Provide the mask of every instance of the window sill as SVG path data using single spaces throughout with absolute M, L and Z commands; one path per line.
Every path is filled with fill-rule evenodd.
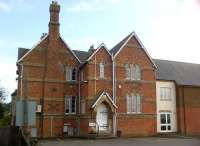
M 172 101 L 172 99 L 160 99 L 160 101 Z
M 89 81 L 85 80 L 83 81 L 79 81 L 82 83 L 87 83 Z
M 142 112 L 127 112 L 128 115 L 135 115 L 142 114 Z
M 66 83 L 74 84 L 79 82 L 76 80 L 72 80 L 70 81 L 66 81 Z
M 72 115 L 76 115 L 76 113 L 65 113 L 65 115 L 70 115 L 68 116 Z

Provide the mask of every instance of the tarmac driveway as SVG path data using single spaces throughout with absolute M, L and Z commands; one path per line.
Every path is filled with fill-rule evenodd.
M 53 140 L 40 140 L 38 146 L 200 146 L 200 139 L 194 138 L 123 138 L 119 139 L 111 139 L 97 140 L 79 139 L 69 139 L 63 140 L 59 139 Z

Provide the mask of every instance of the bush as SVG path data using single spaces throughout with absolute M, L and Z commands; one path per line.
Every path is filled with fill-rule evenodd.
M 0 120 L 0 127 L 10 126 L 8 125 L 10 125 L 11 117 L 9 113 L 8 115 L 6 115 L 1 119 Z

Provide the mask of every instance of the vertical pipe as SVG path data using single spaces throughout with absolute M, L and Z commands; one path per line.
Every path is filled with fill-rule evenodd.
M 94 96 L 96 93 L 96 54 L 95 56 L 95 78 L 94 76 L 95 80 L 95 93 Z

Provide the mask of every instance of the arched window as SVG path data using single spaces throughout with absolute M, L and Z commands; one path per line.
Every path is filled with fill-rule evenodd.
M 104 78 L 104 64 L 101 62 L 99 65 L 100 77 L 100 78 Z
M 135 65 L 135 70 L 136 78 L 134 79 L 138 80 L 141 80 L 141 69 L 139 65 Z

